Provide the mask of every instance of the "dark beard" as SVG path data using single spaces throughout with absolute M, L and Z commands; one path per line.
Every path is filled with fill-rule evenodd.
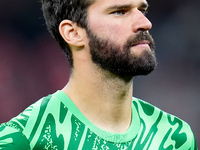
M 144 32 L 140 31 L 135 37 L 129 37 L 126 43 L 123 47 L 120 45 L 110 41 L 109 39 L 104 39 L 100 38 L 96 35 L 90 31 L 87 31 L 89 39 L 89 44 L 92 61 L 103 69 L 108 71 L 113 74 L 121 78 L 127 79 L 127 78 L 131 79 L 135 76 L 140 75 L 146 75 L 153 71 L 156 65 L 156 59 L 154 51 L 154 43 L 153 39 L 149 34 L 148 32 Z M 150 45 L 151 50 L 145 50 L 138 56 L 131 54 L 130 48 L 134 45 L 143 40 L 146 40 L 150 42 L 149 47 Z

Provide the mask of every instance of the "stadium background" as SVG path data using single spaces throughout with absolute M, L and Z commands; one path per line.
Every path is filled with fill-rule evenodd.
M 200 146 L 200 66 L 200 8 L 200 0 L 161 0 L 149 0 L 150 8 L 147 16 L 153 24 L 153 28 L 150 32 L 154 37 L 156 44 L 156 52 L 159 64 L 156 70 L 148 76 L 139 76 L 134 79 L 134 96 L 138 97 L 147 101 L 166 111 L 171 113 L 186 121 L 191 125 L 197 140 L 198 146 Z M 56 42 L 50 36 L 46 29 L 41 9 L 40 2 L 35 0 L 25 0 L 15 1 L 9 0 L 3 1 L 0 1 L 0 123 L 4 122 L 17 115 L 28 106 L 40 98 L 54 92 L 58 89 L 61 89 L 67 83 L 69 75 L 69 69 L 67 61 Z

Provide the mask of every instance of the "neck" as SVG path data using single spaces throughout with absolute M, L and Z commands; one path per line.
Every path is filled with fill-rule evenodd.
M 131 114 L 132 94 L 133 88 L 132 79 L 128 82 L 120 78 L 115 76 L 108 73 L 99 73 L 99 69 L 95 72 L 93 68 L 93 71 L 88 71 L 90 73 L 83 74 L 87 71 L 80 71 L 73 70 L 73 73 L 67 85 L 63 90 L 71 99 L 83 114 L 94 124 L 104 130 L 111 132 L 119 132 L 117 133 L 125 132 L 129 128 L 131 121 Z

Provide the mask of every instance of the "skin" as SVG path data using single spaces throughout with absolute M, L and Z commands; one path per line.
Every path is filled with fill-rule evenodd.
M 126 131 L 129 127 L 131 123 L 131 109 L 133 85 L 133 78 L 127 82 L 122 79 L 115 76 L 108 71 L 104 70 L 92 62 L 90 53 L 90 49 L 88 45 L 89 40 L 87 36 L 86 31 L 69 20 L 63 20 L 60 25 L 59 30 L 62 36 L 69 45 L 72 50 L 74 65 L 68 84 L 62 89 L 71 99 L 83 114 L 95 125 L 102 129 L 110 132 L 121 133 Z M 145 17 L 144 13 L 147 8 L 147 2 L 144 0 L 96 0 L 88 9 L 88 23 L 91 30 L 100 37 L 109 39 L 122 45 L 127 39 L 129 37 L 136 34 L 140 31 L 148 31 L 152 26 L 151 22 Z M 136 45 L 131 48 L 131 54 L 135 54 L 139 57 L 144 50 L 150 50 L 148 43 L 144 41 Z
M 92 5 L 89 9 L 88 19 L 89 21 L 89 25 L 92 31 L 97 35 L 102 38 L 108 38 L 115 42 L 123 44 L 129 36 L 136 34 L 139 30 L 149 30 L 152 26 L 151 22 L 145 17 L 144 18 L 144 14 L 147 8 L 144 4 L 148 5 L 147 4 L 147 2 L 143 0 L 128 0 L 124 1 L 120 0 L 110 0 L 108 1 L 104 0 L 102 1 L 98 1 L 97 0 L 96 5 Z M 139 55 L 142 51 L 144 47 L 149 49 L 148 44 L 142 44 L 138 46 L 137 50 L 135 46 L 132 52 Z M 126 8 L 111 8 L 118 5 L 119 6 L 123 6 Z

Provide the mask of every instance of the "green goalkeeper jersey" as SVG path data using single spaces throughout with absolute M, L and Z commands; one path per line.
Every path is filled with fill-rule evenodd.
M 79 110 L 66 94 L 60 90 L 55 93 L 43 98 L 27 108 L 26 110 L 19 115 L 8 122 L 0 125 L 0 150 L 197 150 L 194 136 L 189 125 L 180 119 L 161 110 L 153 106 L 148 103 L 136 98 L 132 98 L 132 122 L 128 130 L 124 133 L 113 133 L 102 130 L 90 122 Z

